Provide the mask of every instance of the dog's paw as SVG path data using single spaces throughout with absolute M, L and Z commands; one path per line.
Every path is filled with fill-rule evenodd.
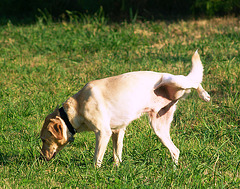
M 205 101 L 208 102 L 210 101 L 210 96 L 205 90 L 199 93 L 199 97 Z

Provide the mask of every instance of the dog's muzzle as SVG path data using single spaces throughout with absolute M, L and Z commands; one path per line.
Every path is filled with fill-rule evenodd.
M 55 158 L 55 157 L 57 153 L 58 152 L 54 152 L 53 156 L 49 159 L 45 157 L 41 152 L 40 154 L 39 160 L 40 158 L 40 160 L 49 161 L 54 158 Z

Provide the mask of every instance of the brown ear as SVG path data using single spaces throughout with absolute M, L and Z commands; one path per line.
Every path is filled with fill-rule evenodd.
M 49 130 L 56 139 L 61 140 L 63 137 L 63 129 L 62 125 L 60 121 L 56 121 L 55 119 L 52 119 L 49 121 L 53 122 L 49 124 Z

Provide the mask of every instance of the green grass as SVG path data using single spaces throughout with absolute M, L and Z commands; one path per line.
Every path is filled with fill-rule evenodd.
M 107 24 L 104 18 L 97 18 L 84 17 L 79 22 L 75 17 L 68 22 L 52 23 L 50 19 L 45 25 L 40 17 L 36 24 L 16 26 L 10 23 L 0 27 L 0 106 L 0 188 L 238 188 L 240 184 L 239 166 L 240 162 L 240 100 L 239 96 L 240 80 L 240 50 L 240 25 L 239 18 L 216 18 L 209 20 L 165 22 L 159 21 L 137 22 L 133 24 L 123 22 L 119 24 Z M 205 68 L 203 85 L 212 97 L 211 102 L 207 103 L 200 100 L 196 92 L 192 92 L 187 99 L 179 102 L 171 130 L 172 139 L 181 152 L 179 161 L 180 165 L 177 170 L 173 170 L 173 165 L 169 152 L 160 142 L 151 129 L 146 115 L 129 125 L 124 139 L 123 162 L 119 168 L 114 167 L 112 161 L 112 147 L 110 142 L 106 151 L 102 167 L 98 169 L 93 168 L 93 158 L 95 138 L 93 133 L 77 133 L 75 142 L 70 144 L 61 151 L 53 161 L 47 162 L 38 160 L 41 144 L 39 135 L 44 119 L 53 109 L 79 90 L 89 81 L 136 70 L 148 70 L 178 74 L 187 74 L 191 66 L 191 56 L 197 48 Z

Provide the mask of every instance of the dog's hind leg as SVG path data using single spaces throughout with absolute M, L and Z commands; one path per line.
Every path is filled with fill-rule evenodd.
M 198 94 L 200 98 L 207 102 L 211 101 L 210 100 L 210 95 L 205 91 L 201 85 L 200 83 L 197 89 Z
M 125 127 L 124 129 L 120 129 L 115 131 L 114 130 L 112 135 L 113 147 L 113 156 L 115 164 L 116 165 L 118 166 L 122 161 L 122 156 L 123 140 L 125 132 Z
M 178 164 L 178 160 L 180 152 L 178 148 L 175 146 L 170 137 L 170 125 L 172 121 L 174 112 L 176 108 L 175 103 L 177 101 L 172 101 L 170 104 L 163 108 L 158 112 L 151 112 L 149 113 L 150 121 L 152 127 L 154 131 L 163 144 L 164 145 L 167 147 L 170 152 L 171 156 L 173 160 L 176 165 Z

